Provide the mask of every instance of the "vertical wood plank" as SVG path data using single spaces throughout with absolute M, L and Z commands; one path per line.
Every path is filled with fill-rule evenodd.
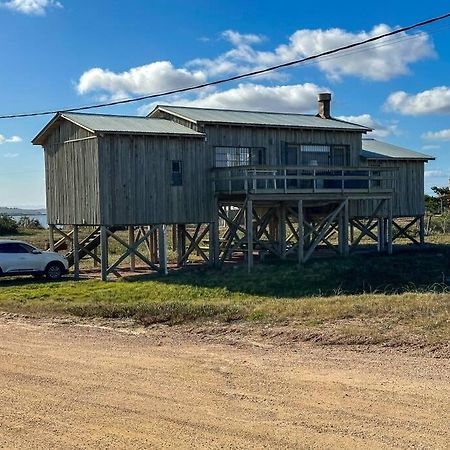
M 304 260 L 304 247 L 305 243 L 304 236 L 304 217 L 303 204 L 303 200 L 299 200 L 298 203 L 298 240 L 299 238 L 298 247 L 298 261 L 299 265 L 303 264 Z
M 133 227 L 132 225 L 128 227 L 128 236 L 129 246 L 132 247 L 134 246 L 135 238 L 135 232 L 134 225 Z M 134 252 L 133 251 L 130 255 L 130 270 L 131 272 L 135 272 L 135 265 L 136 257 Z
M 101 275 L 102 281 L 107 281 L 108 277 L 108 259 L 109 261 L 108 254 L 108 238 L 106 226 L 102 225 L 100 228 L 101 253 Z
M 74 225 L 73 228 L 73 242 L 72 246 L 74 259 L 74 277 L 75 279 L 79 279 L 80 275 L 79 258 L 79 229 L 78 225 Z
M 168 274 L 167 255 L 167 248 L 166 229 L 166 225 L 160 225 L 159 228 L 159 256 L 160 270 L 162 274 L 166 275 Z
M 248 198 L 246 208 L 246 212 L 247 244 L 247 258 L 248 272 L 250 273 L 253 267 L 253 252 L 254 248 L 253 241 L 253 201 Z

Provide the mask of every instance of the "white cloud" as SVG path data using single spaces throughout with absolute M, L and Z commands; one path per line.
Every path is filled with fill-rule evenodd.
M 116 98 L 120 97 L 124 97 L 130 94 L 138 95 L 155 93 L 193 85 L 205 82 L 206 78 L 205 74 L 200 71 L 193 71 L 183 68 L 175 68 L 170 61 L 158 61 L 143 66 L 132 68 L 130 70 L 118 73 L 105 69 L 97 68 L 93 68 L 82 74 L 77 85 L 77 90 L 80 94 L 84 94 L 94 91 L 100 91 L 105 92 Z
M 450 114 L 450 87 L 446 86 L 441 86 L 420 92 L 416 94 L 412 94 L 402 91 L 397 91 L 389 95 L 385 103 L 385 109 L 407 115 L 413 115 L 413 116 L 429 114 Z
M 422 138 L 428 140 L 446 141 L 450 141 L 450 129 L 445 129 L 438 131 L 434 132 L 430 131 L 423 134 L 422 133 Z
M 395 29 L 384 24 L 376 25 L 372 30 L 353 33 L 339 28 L 325 29 L 304 29 L 298 30 L 290 36 L 288 43 L 280 45 L 272 51 L 257 51 L 251 45 L 262 43 L 263 37 L 255 35 L 243 35 L 230 29 L 226 32 L 229 40 L 235 47 L 229 51 L 213 59 L 203 58 L 196 59 L 187 64 L 191 67 L 195 67 L 212 75 L 217 75 L 223 73 L 239 73 L 306 57 L 339 47 L 387 33 Z M 408 33 L 402 33 L 342 54 L 321 58 L 316 65 L 331 79 L 338 79 L 348 75 L 380 81 L 388 80 L 394 77 L 408 73 L 410 64 L 422 59 L 435 56 L 433 45 L 429 37 L 426 33 L 421 32 L 413 38 Z
M 170 61 L 158 61 L 129 69 L 123 72 L 116 72 L 102 68 L 93 68 L 83 73 L 77 84 L 77 90 L 81 95 L 92 92 L 106 94 L 111 98 L 121 98 L 132 94 L 139 95 L 155 93 L 199 84 L 226 74 L 239 74 L 298 59 L 392 31 L 391 27 L 382 24 L 376 26 L 371 30 L 354 33 L 339 28 L 325 29 L 301 29 L 292 34 L 287 42 L 268 51 L 256 50 L 255 46 L 263 43 L 266 37 L 255 34 L 243 34 L 233 30 L 224 31 L 221 36 L 233 45 L 230 50 L 213 58 L 198 58 L 187 62 L 177 69 Z M 317 67 L 331 79 L 338 79 L 344 76 L 354 76 L 374 80 L 388 80 L 394 77 L 408 73 L 410 64 L 435 55 L 432 42 L 426 33 L 420 32 L 412 37 L 405 33 L 334 56 L 323 58 L 317 61 Z M 289 74 L 285 71 L 260 75 L 258 79 L 286 80 Z
M 15 11 L 25 14 L 30 15 L 38 15 L 42 16 L 46 14 L 47 9 L 56 7 L 59 8 L 63 8 L 62 4 L 58 1 L 54 0 L 11 0 L 9 1 L 0 3 L 0 7 L 6 8 Z
M 11 159 L 15 158 L 19 156 L 19 153 L 7 153 L 3 154 L 3 157 L 6 158 Z
M 363 115 L 351 116 L 337 116 L 338 119 L 358 124 L 365 126 L 374 130 L 373 132 L 368 133 L 368 137 L 376 137 L 383 138 L 388 136 L 395 135 L 399 134 L 397 122 L 391 122 L 384 124 L 379 121 L 374 119 L 370 114 L 361 114 Z
M 440 145 L 436 145 L 432 144 L 433 145 L 424 145 L 422 146 L 422 150 L 430 150 L 439 149 L 441 148 Z
M 0 134 L 0 146 L 1 144 L 12 143 L 17 143 L 22 142 L 22 138 L 18 136 L 15 135 L 9 138 L 5 137 L 4 135 Z
M 442 170 L 426 170 L 424 173 L 425 177 L 428 178 L 438 178 L 447 177 L 447 174 Z
M 265 37 L 261 35 L 251 34 L 242 34 L 236 31 L 232 30 L 225 30 L 221 35 L 227 40 L 234 45 L 237 46 L 252 44 L 257 44 L 263 42 L 265 39 Z
M 218 108 L 245 110 L 284 112 L 315 112 L 317 108 L 317 92 L 329 91 L 328 88 L 318 86 L 312 83 L 299 84 L 295 85 L 271 86 L 266 86 L 259 84 L 248 83 L 238 84 L 238 87 L 222 91 L 211 91 L 192 100 L 179 98 L 174 101 L 177 105 L 188 106 Z M 139 112 L 143 114 L 150 112 L 156 104 L 142 106 Z

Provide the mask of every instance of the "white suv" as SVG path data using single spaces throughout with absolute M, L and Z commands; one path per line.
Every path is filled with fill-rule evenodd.
M 51 280 L 56 280 L 60 279 L 62 275 L 66 273 L 68 269 L 68 262 L 66 258 L 54 252 L 42 251 L 27 243 L 21 241 L 9 240 L 0 240 L 0 276 L 25 275 L 32 275 L 39 276 L 44 275 Z

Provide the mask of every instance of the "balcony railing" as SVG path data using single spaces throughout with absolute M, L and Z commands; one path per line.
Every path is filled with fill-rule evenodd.
M 216 192 L 225 193 L 308 193 L 316 194 L 329 193 L 389 193 L 395 191 L 396 173 L 397 168 L 341 167 L 314 167 L 292 166 L 240 166 L 234 167 L 215 168 L 213 177 Z

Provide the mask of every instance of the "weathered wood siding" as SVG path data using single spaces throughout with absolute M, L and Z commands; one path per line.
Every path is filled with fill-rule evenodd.
M 118 135 L 106 135 L 99 138 L 99 150 L 101 218 L 103 224 L 127 224 L 190 223 L 209 222 L 213 221 L 214 193 L 211 178 L 212 156 L 206 151 L 204 139 L 175 137 Z M 181 160 L 183 167 L 183 186 L 172 186 L 172 160 Z
M 286 144 L 306 144 L 329 145 L 347 145 L 350 149 L 350 165 L 355 166 L 360 166 L 360 161 L 361 147 L 362 143 L 361 138 L 361 133 L 340 131 L 291 129 L 287 128 L 256 127 L 215 125 L 205 125 L 202 131 L 206 133 L 207 137 L 207 145 L 212 153 L 216 146 L 223 146 L 264 147 L 266 150 L 266 164 L 271 165 L 278 165 L 283 164 L 283 154 Z
M 53 224 L 98 224 L 100 219 L 98 166 L 98 141 L 92 133 L 67 121 L 62 120 L 57 122 L 44 145 L 45 155 L 47 211 L 48 223 Z
M 370 160 L 366 162 L 361 163 L 373 167 L 383 167 L 387 168 L 396 167 L 395 178 L 395 192 L 393 196 L 393 217 L 410 217 L 423 215 L 425 213 L 424 192 L 424 161 L 402 160 Z M 369 201 L 353 201 L 350 206 L 350 215 L 354 217 L 364 217 L 370 214 L 373 209 L 373 202 Z M 383 208 L 379 215 L 387 217 L 387 208 Z

